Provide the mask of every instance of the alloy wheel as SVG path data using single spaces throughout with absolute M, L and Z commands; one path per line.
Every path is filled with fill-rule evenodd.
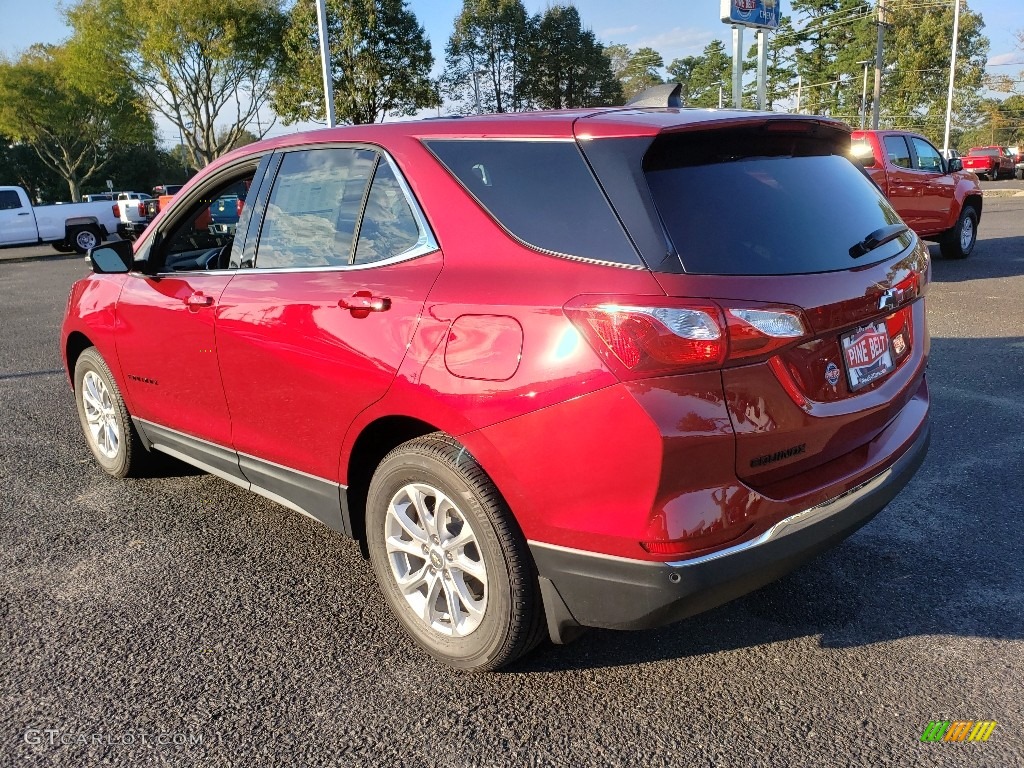
M 121 445 L 121 434 L 117 419 L 115 406 L 108 389 L 102 378 L 94 371 L 87 371 L 82 379 L 81 396 L 90 437 L 99 452 L 108 459 L 116 459 Z
M 451 637 L 465 637 L 478 628 L 485 615 L 488 595 L 488 578 L 477 536 L 467 517 L 450 498 L 433 486 L 422 483 L 410 483 L 399 489 L 390 502 L 385 519 L 385 542 L 391 573 L 405 600 L 424 624 L 440 634 Z

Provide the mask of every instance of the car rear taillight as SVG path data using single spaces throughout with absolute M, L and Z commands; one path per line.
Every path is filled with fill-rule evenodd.
M 139 202 L 138 207 L 138 212 L 141 217 L 146 217 L 146 207 L 145 202 Z
M 114 203 L 111 208 L 113 214 L 115 218 L 120 218 L 120 213 L 119 204 Z
M 566 315 L 620 379 L 634 379 L 717 368 L 767 355 L 807 337 L 809 328 L 799 308 L 753 305 L 724 307 L 715 301 L 693 301 L 659 297 L 584 297 L 571 301 L 565 308 Z
M 240 198 L 236 200 L 236 216 L 241 217 L 244 206 L 244 200 Z

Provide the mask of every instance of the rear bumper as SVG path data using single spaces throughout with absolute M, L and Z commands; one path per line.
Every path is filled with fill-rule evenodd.
M 710 609 L 772 582 L 822 551 L 837 544 L 873 518 L 906 485 L 925 459 L 930 437 L 930 427 L 926 421 L 907 450 L 884 471 L 838 497 L 785 518 L 759 536 L 712 553 L 678 562 L 660 563 L 608 556 L 530 541 L 531 550 L 538 569 L 551 638 L 558 643 L 572 634 L 573 627 L 584 626 L 623 629 L 642 629 L 664 625 Z

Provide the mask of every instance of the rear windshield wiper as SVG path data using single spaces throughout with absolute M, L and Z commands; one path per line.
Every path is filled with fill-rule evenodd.
M 851 257 L 858 258 L 883 245 L 899 237 L 910 230 L 905 223 L 898 223 L 879 228 L 871 233 L 860 242 L 851 247 L 849 251 Z

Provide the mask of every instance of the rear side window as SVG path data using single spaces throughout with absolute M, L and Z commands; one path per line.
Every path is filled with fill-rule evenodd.
M 22 204 L 19 195 L 14 190 L 5 190 L 0 192 L 0 210 L 11 210 L 21 208 Z
M 364 213 L 359 230 L 359 236 L 354 260 L 354 264 L 367 264 L 400 255 L 410 250 L 418 244 L 420 235 L 417 223 L 409 203 L 389 163 L 382 161 L 377 166 L 367 199 Z
M 743 132 L 710 131 L 696 138 L 674 137 L 656 141 L 644 161 L 645 173 L 654 201 L 686 271 L 699 274 L 772 275 L 823 272 L 847 269 L 890 258 L 910 245 L 912 238 L 909 234 L 890 242 L 855 260 L 849 250 L 879 228 L 901 221 L 896 213 L 860 168 L 841 152 L 841 145 L 783 136 L 765 137 Z
M 256 262 L 256 268 L 289 268 L 349 265 L 357 222 L 377 156 L 373 151 L 347 148 L 327 148 L 290 152 L 284 156 L 268 203 L 259 241 Z
M 885 150 L 888 156 L 890 163 L 898 167 L 910 169 L 911 165 L 911 160 L 908 146 L 904 137 L 900 136 L 886 136 L 884 139 Z
M 522 242 L 547 252 L 639 267 L 641 262 L 574 141 L 470 140 L 434 140 L 426 143 L 429 149 L 505 230 Z
M 877 163 L 871 143 L 866 139 L 856 139 L 851 142 L 851 155 L 856 158 L 866 167 L 873 167 Z

